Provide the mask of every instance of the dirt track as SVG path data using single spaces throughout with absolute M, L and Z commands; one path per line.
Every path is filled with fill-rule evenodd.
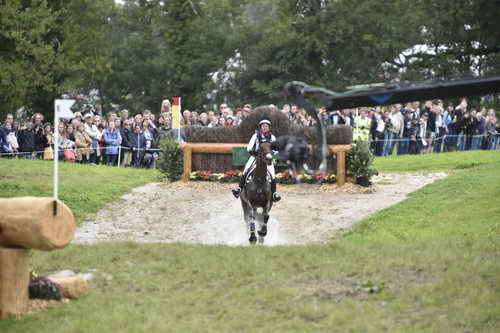
M 192 182 L 187 184 L 186 183 L 147 184 L 123 196 L 122 200 L 112 203 L 98 213 L 93 219 L 85 221 L 77 231 L 75 243 L 91 243 L 103 241 L 173 242 L 208 244 L 247 245 L 248 239 L 239 200 L 234 199 L 229 190 L 233 185 L 203 182 Z M 445 177 L 444 173 L 432 174 L 386 174 L 374 178 L 375 185 L 368 189 L 349 184 L 339 189 L 336 185 L 321 186 L 309 185 L 277 186 L 279 190 L 284 198 L 272 208 L 269 224 L 269 232 L 266 238 L 266 245 L 280 245 L 301 244 L 326 241 L 342 230 L 347 230 L 357 221 L 377 211 L 395 204 L 405 199 L 407 194 L 436 180 Z

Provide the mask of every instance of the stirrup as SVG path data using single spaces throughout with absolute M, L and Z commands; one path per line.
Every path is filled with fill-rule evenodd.
M 236 199 L 238 199 L 241 193 L 241 188 L 237 188 L 239 189 L 232 189 L 232 193 Z
M 273 195 L 273 202 L 277 202 L 281 200 L 281 197 L 276 191 Z

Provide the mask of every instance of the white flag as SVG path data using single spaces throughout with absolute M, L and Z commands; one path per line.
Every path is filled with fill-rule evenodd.
M 59 118 L 67 119 L 71 119 L 75 116 L 71 110 L 71 106 L 75 103 L 75 100 L 67 99 L 59 99 L 55 100 L 55 107 L 57 114 Z

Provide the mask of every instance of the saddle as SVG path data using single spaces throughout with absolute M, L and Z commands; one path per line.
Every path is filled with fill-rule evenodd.
M 245 184 L 250 182 L 252 179 L 254 174 L 255 168 L 255 166 L 254 166 L 250 168 L 250 169 L 246 175 L 243 175 L 244 178 L 245 176 Z M 268 183 L 271 183 L 272 181 L 272 177 L 270 172 L 268 170 L 267 172 L 267 176 L 266 178 Z

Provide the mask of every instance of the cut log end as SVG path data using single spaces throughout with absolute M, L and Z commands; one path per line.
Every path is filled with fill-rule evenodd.
M 49 250 L 66 247 L 73 239 L 76 228 L 73 212 L 63 203 L 57 200 L 56 210 L 54 207 L 54 198 L 47 198 L 24 197 L 16 198 L 0 199 L 0 246 L 17 246 L 34 249 L 45 250 Z

